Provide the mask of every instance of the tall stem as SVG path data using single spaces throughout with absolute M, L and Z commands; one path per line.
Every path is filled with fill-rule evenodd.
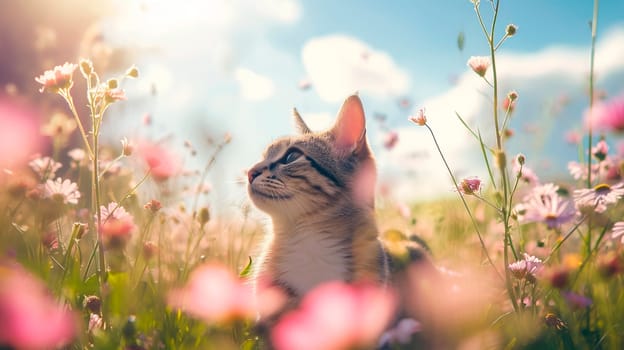
M 588 151 L 587 164 L 587 188 L 592 188 L 592 157 L 591 150 L 593 142 L 593 119 L 594 113 L 593 109 L 595 96 L 594 91 L 594 68 L 595 48 L 595 44 L 597 32 L 598 10 L 599 0 L 594 0 L 593 13 L 591 31 L 590 71 L 589 78 L 589 114 L 590 122 L 588 128 L 588 142 L 587 147 Z M 588 222 L 587 247 L 587 256 L 591 256 L 592 228 L 591 217 Z
M 87 137 L 87 135 L 77 112 L 71 95 L 68 90 L 66 91 L 59 91 L 59 93 L 66 101 L 76 121 L 84 143 L 90 158 L 92 159 L 94 155 Z
M 92 191 L 94 200 L 93 203 L 97 219 L 97 233 L 98 264 L 97 267 L 100 284 L 102 288 L 106 280 L 106 267 L 104 249 L 102 237 L 99 231 L 102 222 L 101 213 L 101 208 L 99 174 L 99 159 L 98 152 L 99 142 L 98 138 L 99 130 L 99 125 L 98 118 L 94 116 L 93 135 L 93 147 L 95 151 L 93 158 Z
M 483 253 L 484 253 L 488 261 L 495 271 L 502 280 L 502 276 L 496 267 L 489 254 L 477 224 L 474 218 L 460 189 L 457 181 L 445 158 L 443 153 L 431 128 L 428 124 L 424 124 L 427 128 L 432 136 L 435 145 L 452 180 L 456 190 L 458 193 L 465 209 L 471 219 L 471 221 L 479 239 Z

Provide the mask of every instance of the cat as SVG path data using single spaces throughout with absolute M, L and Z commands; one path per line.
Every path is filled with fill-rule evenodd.
M 337 280 L 349 283 L 373 282 L 385 285 L 391 282 L 393 262 L 379 237 L 374 208 L 374 193 L 376 177 L 375 161 L 366 137 L 365 114 L 361 99 L 356 95 L 352 95 L 345 100 L 337 115 L 334 125 L 326 131 L 312 132 L 295 109 L 293 113 L 298 135 L 281 138 L 271 143 L 264 152 L 263 159 L 248 171 L 248 194 L 254 205 L 271 217 L 273 233 L 266 242 L 261 255 L 255 262 L 254 280 L 256 284 L 276 286 L 287 294 L 289 307 L 295 306 L 305 294 L 322 283 Z M 409 251 L 411 260 L 418 260 L 423 256 L 418 248 Z

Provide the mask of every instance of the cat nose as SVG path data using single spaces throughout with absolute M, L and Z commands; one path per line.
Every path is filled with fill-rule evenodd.
M 259 176 L 262 172 L 262 169 L 254 168 L 253 168 L 249 170 L 247 176 L 248 174 L 248 180 L 250 184 L 252 183 L 255 178 Z

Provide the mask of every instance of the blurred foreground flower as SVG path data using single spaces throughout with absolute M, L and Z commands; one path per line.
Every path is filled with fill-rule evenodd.
M 54 69 L 46 71 L 40 76 L 35 78 L 37 82 L 43 85 L 40 89 L 40 92 L 48 91 L 49 92 L 55 93 L 62 89 L 66 89 L 71 88 L 73 83 L 72 78 L 74 70 L 77 68 L 77 65 L 68 63 L 63 64 L 65 65 L 53 67 Z
M 624 94 L 603 102 L 597 103 L 592 110 L 587 110 L 585 113 L 585 117 L 586 125 L 590 125 L 594 128 L 601 130 L 606 130 L 616 132 L 624 132 Z
M 35 279 L 20 267 L 10 266 L 0 266 L 0 348 L 27 349 L 49 349 L 61 347 L 67 344 L 75 337 L 77 328 L 76 319 L 68 310 L 54 301 L 42 283 Z
M 371 284 L 351 285 L 340 282 L 330 282 L 317 287 L 305 296 L 299 308 L 286 314 L 274 328 L 272 332 L 272 341 L 275 348 L 279 350 L 334 349 L 342 349 L 367 348 L 376 344 L 381 334 L 394 314 L 395 306 L 395 296 L 387 290 Z
M 51 118 L 49 122 L 41 127 L 41 131 L 42 135 L 49 136 L 54 140 L 64 146 L 73 132 L 77 127 L 76 121 L 63 113 L 56 112 Z
M 492 311 L 492 305 L 497 304 L 497 280 L 488 278 L 480 271 L 476 272 L 466 271 L 458 272 L 436 269 L 427 264 L 411 264 L 407 271 L 408 293 L 405 298 L 409 315 L 419 322 L 422 328 L 422 339 L 427 343 L 418 348 L 429 349 L 457 349 L 462 341 L 474 330 L 485 327 L 487 323 L 485 315 Z
M 126 211 L 122 206 L 115 202 L 111 202 L 106 206 L 101 206 L 100 210 L 101 216 L 101 223 L 98 231 L 102 236 L 105 246 L 110 248 L 123 247 L 129 239 L 131 234 L 136 228 L 133 216 Z M 94 218 L 97 224 L 97 217 Z
M 145 161 L 149 168 L 152 176 L 156 181 L 164 181 L 177 174 L 180 169 L 180 161 L 175 155 L 160 145 L 146 141 L 139 144 L 138 151 Z
M 205 264 L 197 268 L 192 272 L 186 285 L 182 288 L 171 291 L 167 298 L 168 305 L 185 312 L 208 323 L 223 322 L 240 319 L 250 319 L 255 315 L 254 300 L 250 286 L 245 284 L 224 266 L 215 264 Z
M 394 147 L 397 143 L 399 138 L 398 133 L 395 131 L 389 131 L 384 137 L 384 139 L 383 143 L 385 148 L 389 150 L 393 149 Z
M 0 93 L 0 169 L 7 168 L 12 168 L 16 166 L 22 166 L 22 162 L 27 161 L 32 154 L 41 150 L 44 143 L 38 132 L 40 127 L 39 124 L 41 118 L 35 110 L 29 105 L 18 103 L 14 100 L 10 100 L 2 98 Z

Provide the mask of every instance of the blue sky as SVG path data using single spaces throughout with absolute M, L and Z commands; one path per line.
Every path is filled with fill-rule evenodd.
M 475 142 L 467 136 L 454 115 L 455 110 L 486 134 L 488 130 L 487 86 L 465 67 L 469 56 L 487 54 L 487 47 L 469 0 L 426 1 L 383 1 L 222 0 L 177 2 L 162 0 L 146 0 L 140 3 L 119 1 L 121 13 L 104 20 L 108 38 L 115 45 L 136 48 L 136 63 L 144 74 L 138 83 L 128 85 L 128 98 L 142 101 L 123 109 L 129 127 L 136 126 L 137 116 L 146 112 L 153 115 L 155 124 L 152 137 L 173 136 L 172 147 L 179 147 L 186 138 L 195 144 L 201 161 L 209 156 L 202 150 L 207 133 L 215 138 L 228 131 L 233 135 L 232 143 L 220 158 L 212 175 L 213 196 L 227 206 L 237 206 L 245 194 L 232 183 L 258 159 L 265 145 L 273 139 L 292 132 L 289 109 L 296 106 L 311 125 L 321 127 L 330 122 L 341 101 L 349 93 L 358 89 L 366 107 L 370 141 L 377 155 L 382 181 L 394 184 L 395 192 L 417 199 L 448 192 L 450 183 L 429 135 L 406 121 L 407 116 L 422 106 L 428 109 L 430 122 L 458 175 L 484 175 Z M 580 119 L 587 104 L 585 92 L 589 58 L 591 1 L 530 1 L 502 0 L 498 31 L 501 36 L 507 23 L 515 23 L 519 32 L 500 49 L 501 93 L 515 88 L 521 96 L 512 125 L 519 132 L 509 145 L 515 152 L 525 152 L 536 168 L 553 173 L 553 165 L 543 165 L 550 160 L 563 173 L 564 159 L 575 156 L 577 150 L 563 143 L 563 131 L 580 127 Z M 598 86 L 610 96 L 623 92 L 624 65 L 613 58 L 624 57 L 624 1 L 604 1 L 600 3 L 599 46 L 597 62 Z M 399 133 L 399 145 L 389 152 L 381 147 L 384 131 L 371 117 L 379 112 L 387 116 L 387 127 Z M 570 100 L 559 114 L 565 117 L 545 117 L 545 109 L 563 95 Z M 491 14 L 489 2 L 482 0 L 481 8 L 488 22 Z M 456 45 L 459 32 L 465 34 L 465 47 L 461 52 Z M 123 127 L 110 131 L 111 137 L 123 137 Z M 309 90 L 298 89 L 301 80 L 312 82 Z M 405 98 L 413 103 L 407 109 L 396 102 Z M 153 84 L 160 91 L 154 98 L 148 94 Z M 523 135 L 522 130 L 537 128 L 542 132 Z M 192 167 L 200 160 L 187 162 Z

